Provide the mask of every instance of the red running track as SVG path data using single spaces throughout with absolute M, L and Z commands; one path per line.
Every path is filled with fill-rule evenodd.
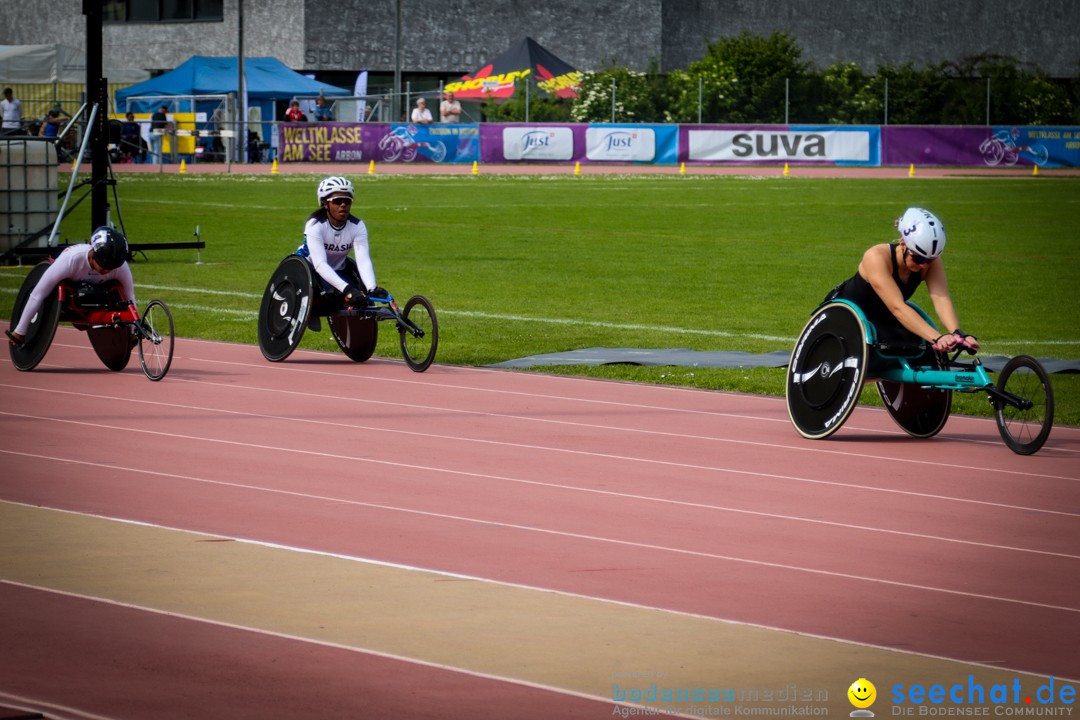
M 83 335 L 63 326 L 42 366 L 28 374 L 0 362 L 0 452 L 4 469 L 0 500 L 379 561 L 715 618 L 1075 680 L 1080 673 L 1080 429 L 1057 427 L 1037 456 L 1020 457 L 1007 450 L 990 420 L 952 417 L 941 435 L 931 440 L 908 439 L 882 411 L 861 407 L 832 440 L 811 442 L 796 435 L 778 398 L 437 365 L 416 375 L 399 362 L 378 358 L 359 366 L 336 354 L 297 351 L 287 363 L 268 364 L 252 346 L 180 339 L 168 378 L 151 384 L 136 367 L 114 374 L 100 367 Z M 85 598 L 30 598 L 38 589 L 1 585 L 0 607 L 23 602 L 67 618 Z M 104 624 L 133 622 L 130 608 L 93 609 Z M 575 712 L 525 700 L 551 717 Z M 558 701 L 573 706 L 590 701 L 563 697 Z

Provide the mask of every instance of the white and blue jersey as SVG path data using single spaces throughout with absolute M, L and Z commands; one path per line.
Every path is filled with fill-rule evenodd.
M 347 256 L 351 247 L 365 291 L 377 286 L 374 268 L 369 253 L 368 235 L 365 224 L 351 214 L 342 228 L 336 228 L 328 221 L 325 211 L 319 211 L 309 218 L 305 226 L 305 239 L 295 254 L 308 258 L 319 277 L 340 292 L 344 292 L 349 283 L 340 273 L 345 266 Z

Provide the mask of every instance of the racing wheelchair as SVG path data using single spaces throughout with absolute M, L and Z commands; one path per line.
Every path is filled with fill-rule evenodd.
M 171 367 L 174 344 L 174 327 L 172 315 L 167 305 L 161 300 L 150 300 L 141 316 L 131 300 L 124 297 L 121 284 L 114 280 L 99 285 L 64 281 L 51 293 L 29 325 L 22 346 L 9 346 L 12 363 L 19 371 L 32 371 L 45 357 L 60 321 L 70 322 L 77 330 L 85 331 L 97 356 L 108 369 L 117 372 L 124 370 L 136 345 L 143 372 L 151 381 L 160 381 Z M 35 265 L 24 281 L 17 295 L 12 314 L 12 326 L 17 325 L 31 293 L 52 261 L 45 260 Z
M 398 332 L 401 351 L 408 367 L 416 372 L 423 372 L 433 363 L 438 345 L 438 321 L 432 302 L 422 295 L 413 295 L 400 310 L 392 297 L 370 297 L 366 308 L 348 308 L 341 294 L 318 281 L 311 263 L 300 255 L 292 254 L 282 260 L 268 282 L 261 301 L 258 319 L 258 339 L 261 352 L 268 361 L 277 362 L 285 360 L 299 344 L 306 329 L 321 330 L 319 318 L 326 317 L 333 337 L 346 356 L 357 363 L 370 359 L 377 345 L 379 322 L 393 321 Z M 354 262 L 349 257 L 346 272 L 362 288 Z
M 841 427 L 856 406 L 864 383 L 875 382 L 887 412 L 908 435 L 921 438 L 933 437 L 944 427 L 951 410 L 953 392 L 973 393 L 985 392 L 994 411 L 997 427 L 1004 442 L 1015 453 L 1026 455 L 1037 452 L 1048 439 L 1053 423 L 1054 401 L 1051 380 L 1042 365 L 1032 357 L 1022 355 L 1011 358 L 1002 370 L 995 385 L 977 357 L 962 363 L 959 358 L 965 347 L 951 354 L 933 351 L 928 344 L 885 341 L 856 304 L 838 298 L 820 305 L 812 314 L 797 341 L 791 355 L 786 382 L 786 401 L 791 422 L 802 436 L 813 439 L 827 438 Z M 908 303 L 928 321 L 932 322 L 921 307 Z

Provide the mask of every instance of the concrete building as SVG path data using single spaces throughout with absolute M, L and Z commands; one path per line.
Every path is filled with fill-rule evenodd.
M 275 56 L 294 70 L 315 73 L 320 80 L 348 86 L 359 70 L 369 69 L 374 85 L 384 84 L 397 70 L 417 83 L 451 79 L 476 69 L 527 34 L 577 68 L 588 71 L 614 65 L 645 71 L 654 62 L 663 72 L 682 68 L 703 56 L 707 41 L 747 31 L 763 35 L 778 31 L 791 33 L 804 51 L 804 59 L 821 68 L 849 60 L 870 71 L 880 64 L 928 64 L 985 53 L 1007 54 L 1058 77 L 1074 77 L 1080 69 L 1080 38 L 1076 31 L 1075 3 L 1063 0 L 703 0 L 282 0 L 243 0 L 242 21 L 246 56 Z M 162 3 L 157 0 L 102 0 L 107 16 L 103 42 L 110 61 L 156 72 L 172 69 L 192 55 L 237 55 L 241 0 L 209 0 Z M 60 43 L 84 48 L 85 30 L 81 0 L 42 0 L 36 3 L 0 2 L 0 44 Z M 161 7 L 188 18 L 159 18 Z

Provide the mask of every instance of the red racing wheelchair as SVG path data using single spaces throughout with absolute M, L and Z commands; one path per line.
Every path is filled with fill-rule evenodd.
M 63 281 L 44 303 L 29 325 L 21 346 L 8 346 L 13 364 L 20 371 L 32 371 L 44 358 L 50 347 L 59 322 L 70 322 L 76 329 L 86 332 L 97 356 L 110 371 L 122 371 L 127 367 L 133 349 L 137 346 L 141 367 L 147 378 L 156 382 L 165 377 L 171 365 L 174 347 L 174 322 L 168 306 L 161 300 L 151 300 L 140 315 L 132 301 L 124 297 L 122 286 L 117 281 L 95 284 Z M 35 265 L 24 281 L 16 298 L 12 314 L 12 326 L 17 325 L 31 293 L 52 261 L 44 261 Z

